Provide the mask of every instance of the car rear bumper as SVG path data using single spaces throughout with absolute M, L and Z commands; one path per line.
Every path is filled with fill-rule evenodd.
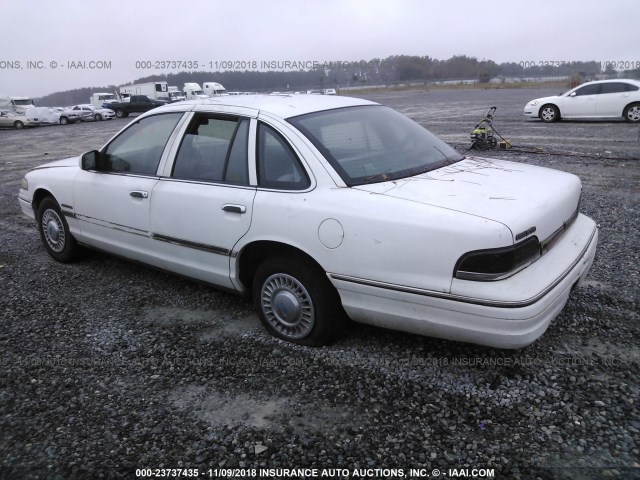
M 329 276 L 339 293 L 345 310 L 354 321 L 423 335 L 508 349 L 525 347 L 540 337 L 563 308 L 573 287 L 586 277 L 595 256 L 598 233 L 594 222 L 581 214 L 575 224 L 552 249 L 535 264 L 510 278 L 497 282 L 466 282 L 470 292 L 477 286 L 476 295 L 439 293 L 368 281 L 335 274 Z M 532 295 L 530 282 L 537 286 L 536 293 Z M 564 258 L 566 263 L 558 264 L 559 258 Z M 488 293 L 497 293 L 491 298 Z

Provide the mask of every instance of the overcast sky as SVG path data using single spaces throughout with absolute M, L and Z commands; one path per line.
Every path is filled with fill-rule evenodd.
M 142 76 L 180 71 L 136 68 L 136 61 L 198 61 L 200 70 L 210 70 L 208 62 L 257 62 L 283 60 L 312 62 L 365 60 L 403 54 L 445 59 L 460 54 L 501 62 L 540 61 L 640 61 L 640 2 L 636 0 L 609 0 L 605 3 L 586 0 L 448 0 L 438 1 L 416 0 L 248 0 L 218 1 L 114 0 L 107 2 L 80 0 L 0 0 L 0 93 L 35 97 L 58 91 L 82 87 L 125 83 Z M 109 68 L 88 68 L 89 61 L 109 62 Z M 69 68 L 69 62 L 87 61 L 85 69 Z

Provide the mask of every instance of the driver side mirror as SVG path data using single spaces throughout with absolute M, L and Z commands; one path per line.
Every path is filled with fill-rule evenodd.
M 96 149 L 83 154 L 81 157 L 80 166 L 82 170 L 98 170 L 98 163 L 99 153 Z
M 570 97 L 574 97 L 576 96 L 576 92 L 572 92 L 569 96 Z

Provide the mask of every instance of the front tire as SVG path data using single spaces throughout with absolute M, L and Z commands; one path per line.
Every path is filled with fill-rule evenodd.
M 312 346 L 320 346 L 329 344 L 335 341 L 342 329 L 346 315 L 342 308 L 338 294 L 321 269 L 303 257 L 294 255 L 269 258 L 260 265 L 254 277 L 253 286 L 254 305 L 265 328 L 273 336 L 295 343 Z
M 60 117 L 60 119 L 59 121 L 61 125 L 66 125 L 70 122 L 69 121 L 67 117 Z
M 624 111 L 623 115 L 626 121 L 635 123 L 640 122 L 640 103 L 634 103 L 627 106 Z
M 102 118 L 101 114 L 95 114 L 94 119 L 97 121 L 101 121 L 102 119 Z
M 18 120 L 14 122 L 14 128 L 17 129 L 23 129 L 24 127 L 24 123 L 21 121 Z
M 42 241 L 49 255 L 57 261 L 64 263 L 70 262 L 78 257 L 80 248 L 75 239 L 70 232 L 67 222 L 57 202 L 52 197 L 47 197 L 42 201 L 38 210 L 38 227 Z
M 542 121 L 549 123 L 557 121 L 560 117 L 560 113 L 557 107 L 554 105 L 548 104 L 550 105 L 545 105 L 540 109 L 540 113 L 539 115 Z
M 124 118 L 126 116 L 124 111 L 121 109 L 116 109 L 115 112 L 117 118 Z

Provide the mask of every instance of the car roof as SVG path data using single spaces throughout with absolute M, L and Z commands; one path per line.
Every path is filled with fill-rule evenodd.
M 178 105 L 184 106 L 186 111 L 192 110 L 194 106 L 222 106 L 250 108 L 263 112 L 273 114 L 281 118 L 288 118 L 309 113 L 352 106 L 375 105 L 379 104 L 367 100 L 350 97 L 338 96 L 310 95 L 259 95 L 236 95 L 197 100 L 189 100 L 171 104 L 154 110 L 157 111 L 167 107 L 174 111 Z
M 586 82 L 579 86 L 583 86 L 589 84 L 614 83 L 616 83 L 623 82 L 630 83 L 635 85 L 640 86 L 640 81 L 632 79 L 624 79 L 620 78 L 622 79 L 615 79 L 601 80 Z

